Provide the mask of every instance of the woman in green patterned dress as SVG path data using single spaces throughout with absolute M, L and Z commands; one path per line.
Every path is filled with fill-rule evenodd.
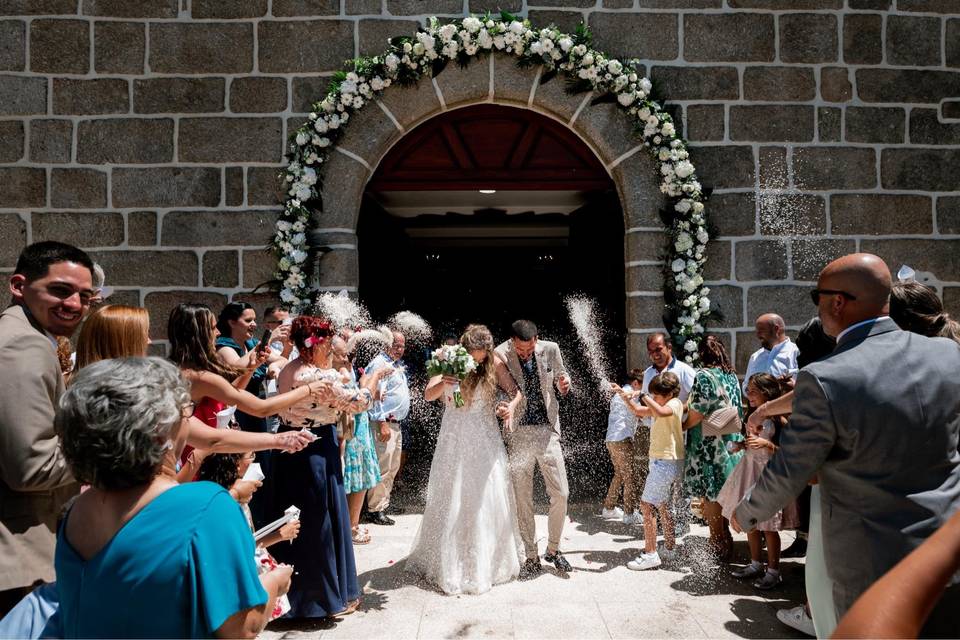
M 728 447 L 728 442 L 741 443 L 743 439 L 741 433 L 716 437 L 703 437 L 701 423 L 704 417 L 727 405 L 724 396 L 737 408 L 743 418 L 743 406 L 740 386 L 734 369 L 723 345 L 716 336 L 706 335 L 699 346 L 700 363 L 688 401 L 688 416 L 684 426 L 689 433 L 686 449 L 685 476 L 684 481 L 689 494 L 703 499 L 703 514 L 710 530 L 710 544 L 719 559 L 725 561 L 732 551 L 732 538 L 727 521 L 721 514 L 721 506 L 715 501 L 726 480 L 742 456 L 742 443 Z

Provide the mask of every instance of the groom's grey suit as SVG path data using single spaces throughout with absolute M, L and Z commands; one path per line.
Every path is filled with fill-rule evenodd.
M 538 339 L 534 352 L 539 389 L 527 389 L 522 365 L 510 339 L 496 348 L 496 353 L 502 358 L 524 397 L 518 409 L 512 430 L 505 438 L 510 462 L 511 477 L 515 493 L 520 531 L 528 560 L 538 558 L 533 499 L 533 474 L 535 465 L 539 465 L 550 500 L 548 527 L 548 548 L 552 551 L 558 549 L 567 512 L 568 485 L 560 438 L 559 404 L 556 388 L 557 377 L 567 374 L 558 344 Z M 546 424 L 522 424 L 526 411 L 528 394 L 542 394 Z
M 736 510 L 737 521 L 747 531 L 794 499 L 816 473 L 820 483 L 823 543 L 828 574 L 834 583 L 834 602 L 839 616 L 875 581 L 937 530 L 960 506 L 960 456 L 957 449 L 960 430 L 960 345 L 949 339 L 926 337 L 900 330 L 890 318 L 882 318 L 843 334 L 833 354 L 802 369 L 798 375 L 792 416 L 781 437 L 780 448 Z M 959 616 L 953 617 L 953 635 L 960 635 Z M 958 586 L 948 589 L 948 600 L 956 601 Z

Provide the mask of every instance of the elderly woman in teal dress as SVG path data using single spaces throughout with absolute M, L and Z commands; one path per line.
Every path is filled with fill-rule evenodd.
M 203 481 L 180 485 L 175 480 L 175 465 L 186 439 L 185 417 L 193 413 L 188 388 L 175 365 L 158 358 L 127 358 L 98 361 L 79 372 L 64 396 L 55 422 L 63 451 L 76 480 L 91 486 L 70 507 L 58 532 L 55 564 L 60 602 L 58 629 L 64 638 L 131 637 L 207 638 L 255 637 L 268 622 L 278 597 L 289 590 L 292 568 L 284 565 L 260 576 L 255 562 L 253 537 L 238 503 L 221 486 Z
M 726 406 L 728 400 L 738 409 L 743 419 L 743 406 L 740 386 L 734 369 L 723 345 L 716 336 L 708 335 L 701 341 L 699 349 L 700 363 L 688 401 L 688 415 L 683 428 L 689 432 L 686 448 L 685 486 L 691 496 L 703 498 L 703 514 L 710 530 L 710 544 L 719 559 L 724 561 L 732 551 L 732 537 L 726 520 L 716 499 L 722 487 L 743 455 L 741 451 L 743 438 L 741 433 L 716 437 L 703 435 L 701 424 L 703 418 Z

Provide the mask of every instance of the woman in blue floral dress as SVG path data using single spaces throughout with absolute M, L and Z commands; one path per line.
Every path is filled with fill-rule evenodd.
M 742 443 L 743 437 L 740 433 L 715 437 L 703 437 L 701 423 L 704 417 L 726 406 L 725 396 L 738 410 L 742 420 L 744 415 L 740 385 L 734 369 L 723 345 L 716 336 L 708 335 L 701 342 L 699 352 L 701 368 L 697 372 L 688 401 L 688 417 L 683 428 L 690 430 L 686 447 L 685 486 L 691 496 L 703 498 L 703 515 L 710 529 L 710 544 L 720 560 L 725 560 L 732 551 L 732 538 L 727 521 L 722 515 L 720 506 L 716 501 L 717 495 L 742 456 L 741 445 L 734 446 L 735 453 L 727 449 L 730 442 Z
M 362 507 L 367 491 L 378 485 L 381 480 L 380 467 L 367 412 L 353 414 L 353 436 L 345 441 L 343 448 L 343 482 L 351 518 L 352 538 L 354 544 L 366 544 L 370 542 L 370 533 L 359 522 Z M 332 346 L 334 357 L 334 364 L 342 373 L 351 379 L 344 385 L 348 388 L 358 389 L 358 376 L 349 354 L 346 341 L 338 337 L 334 339 Z

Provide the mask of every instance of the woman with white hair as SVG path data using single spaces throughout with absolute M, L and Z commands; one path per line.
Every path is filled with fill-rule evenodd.
M 284 565 L 259 577 L 254 558 L 254 544 L 240 507 L 222 487 L 205 481 L 179 485 L 175 479 L 175 465 L 186 439 L 185 419 L 193 413 L 188 388 L 175 365 L 158 358 L 126 358 L 96 362 L 79 371 L 61 401 L 55 422 L 63 451 L 75 478 L 91 487 L 76 499 L 59 528 L 55 560 L 63 637 L 255 637 L 268 622 L 278 597 L 288 591 L 292 568 Z

